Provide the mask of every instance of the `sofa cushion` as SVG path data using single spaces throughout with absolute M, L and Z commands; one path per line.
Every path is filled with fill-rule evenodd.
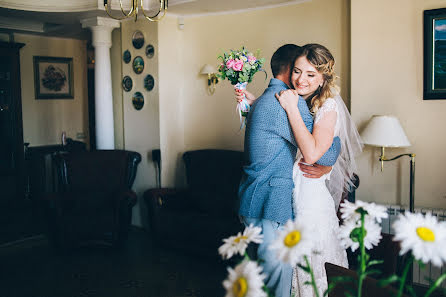
M 238 210 L 238 201 L 236 193 L 223 191 L 224 192 L 206 191 L 193 191 L 191 195 L 191 200 L 199 211 L 203 213 L 207 213 L 216 216 L 220 217 L 225 216 L 227 217 L 232 216 L 237 216 Z

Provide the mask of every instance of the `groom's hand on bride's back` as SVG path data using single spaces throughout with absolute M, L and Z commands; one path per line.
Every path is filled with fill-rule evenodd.
M 303 176 L 309 178 L 319 178 L 326 174 L 327 174 L 332 170 L 332 166 L 326 166 L 315 164 L 308 164 L 303 161 L 305 160 L 301 160 L 298 164 L 300 168 L 300 170 L 304 173 Z

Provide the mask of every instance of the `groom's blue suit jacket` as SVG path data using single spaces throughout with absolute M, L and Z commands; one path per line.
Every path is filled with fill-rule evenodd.
M 293 186 L 292 173 L 294 161 L 297 151 L 297 145 L 285 111 L 275 97 L 275 94 L 289 87 L 279 79 L 271 79 L 268 87 L 262 95 L 254 103 L 248 115 L 245 137 L 245 164 L 239 191 L 240 205 L 239 214 L 245 217 L 252 218 L 267 219 L 275 222 L 284 223 L 288 220 L 293 218 L 292 203 L 292 194 Z M 335 137 L 331 147 L 321 158 L 317 163 L 326 166 L 333 166 L 337 159 L 341 148 L 339 138 Z M 302 118 L 311 133 L 313 129 L 313 118 L 304 99 L 299 97 L 298 106 Z

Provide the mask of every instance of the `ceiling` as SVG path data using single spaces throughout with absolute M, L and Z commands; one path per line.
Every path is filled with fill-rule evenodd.
M 82 39 L 89 39 L 90 33 L 86 30 L 81 28 L 80 21 L 82 19 L 97 16 L 108 17 L 103 9 L 103 0 L 69 0 L 65 1 L 57 0 L 42 0 L 38 1 L 30 0 L 0 0 L 0 33 L 6 33 L 13 32 L 75 38 Z M 181 17 L 193 17 L 205 15 L 220 14 L 229 14 L 252 10 L 265 9 L 282 6 L 291 5 L 307 2 L 312 0 L 196 0 L 169 0 L 168 14 Z M 119 4 L 118 0 L 111 0 L 113 9 L 119 9 Z M 131 0 L 122 0 L 124 7 L 128 9 Z M 156 4 L 155 0 L 143 0 L 152 6 Z
M 197 16 L 198 15 L 213 14 L 234 13 L 242 11 L 257 9 L 264 9 L 288 5 L 292 5 L 310 1 L 308 0 L 242 0 L 244 1 L 236 0 L 179 0 L 175 1 L 169 0 L 169 11 L 175 14 L 187 17 Z

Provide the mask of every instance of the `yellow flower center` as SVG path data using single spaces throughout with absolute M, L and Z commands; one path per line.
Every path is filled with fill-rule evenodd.
M 422 240 L 431 242 L 435 241 L 435 236 L 434 232 L 430 229 L 426 227 L 418 227 L 416 230 L 417 234 Z
M 234 296 L 239 297 L 243 297 L 246 295 L 248 288 L 248 284 L 246 279 L 242 277 L 239 277 L 234 283 L 232 288 Z
M 246 236 L 240 236 L 236 238 L 235 238 L 234 242 L 237 243 L 239 243 L 243 238 L 243 240 L 247 240 L 249 238 Z
M 291 232 L 284 238 L 284 242 L 285 246 L 290 247 L 292 247 L 299 243 L 299 242 L 301 239 L 301 233 L 298 231 L 296 230 Z

